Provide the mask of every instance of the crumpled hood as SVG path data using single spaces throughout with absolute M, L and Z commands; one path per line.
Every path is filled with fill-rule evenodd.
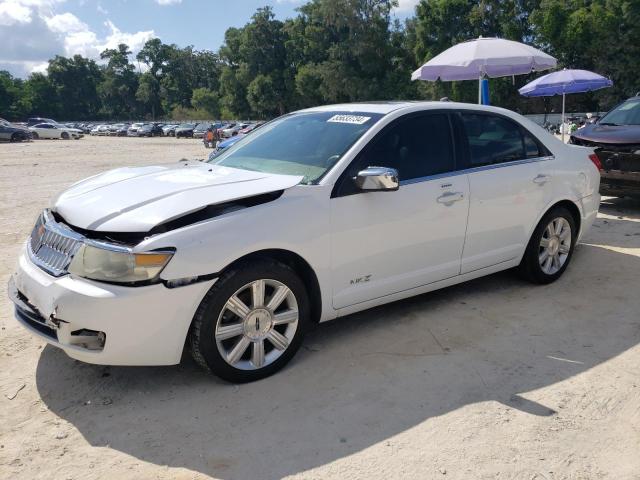
M 83 229 L 106 232 L 146 232 L 155 226 L 208 206 L 286 189 L 297 185 L 304 177 L 272 174 L 237 169 L 197 162 L 182 162 L 178 164 L 116 169 L 78 182 L 57 197 L 52 207 L 69 224 Z

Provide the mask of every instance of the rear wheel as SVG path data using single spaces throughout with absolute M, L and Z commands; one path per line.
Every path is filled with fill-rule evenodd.
M 37 132 L 32 132 L 32 139 L 36 140 L 39 139 L 39 136 Z
M 576 224 L 572 214 L 565 207 L 556 207 L 547 213 L 542 219 L 534 231 L 520 265 L 519 270 L 523 277 L 534 283 L 545 284 L 553 282 L 561 276 L 567 268 L 573 254 L 577 237 Z
M 249 382 L 269 376 L 281 369 L 293 356 L 300 346 L 309 324 L 309 304 L 306 289 L 297 274 L 288 266 L 275 261 L 264 260 L 229 270 L 216 282 L 204 298 L 195 315 L 190 336 L 190 344 L 193 357 L 198 364 L 224 379 L 233 382 Z

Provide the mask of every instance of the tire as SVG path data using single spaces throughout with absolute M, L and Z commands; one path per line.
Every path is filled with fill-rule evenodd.
M 541 284 L 548 284 L 558 279 L 564 272 L 569 264 L 574 252 L 577 236 L 576 222 L 571 212 L 564 207 L 555 207 L 545 214 L 534 231 L 518 269 L 521 276 L 532 283 Z M 544 240 L 547 246 L 542 246 Z M 567 228 L 569 229 L 567 238 Z
M 70 137 L 68 133 L 66 132 L 62 132 L 61 134 L 61 138 L 64 140 L 69 140 Z
M 32 139 L 35 140 L 39 139 L 39 136 L 37 132 L 32 132 Z
M 10 138 L 10 142 L 13 143 L 20 142 L 24 139 L 17 133 L 13 133 Z
M 190 330 L 189 341 L 192 357 L 201 367 L 230 382 L 243 383 L 257 380 L 270 376 L 284 367 L 299 348 L 310 323 L 310 308 L 306 288 L 296 272 L 285 264 L 271 260 L 258 260 L 250 264 L 244 263 L 225 272 L 206 294 L 197 310 Z M 253 298 L 253 285 L 261 282 L 263 286 L 255 290 L 264 301 L 255 308 Z M 238 309 L 235 302 L 230 303 L 232 298 L 240 300 L 242 309 Z M 283 323 L 273 326 L 272 322 L 278 315 Z M 246 312 L 242 317 L 230 310 L 229 305 L 236 311 Z M 274 300 L 277 304 L 272 310 L 269 305 Z M 282 293 L 274 299 L 276 292 Z M 293 319 L 297 309 L 297 320 Z M 271 337 L 277 342 L 272 343 Z

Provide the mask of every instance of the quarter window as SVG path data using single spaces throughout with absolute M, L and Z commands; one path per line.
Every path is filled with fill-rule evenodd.
M 481 114 L 461 113 L 462 121 L 468 141 L 470 167 L 494 164 L 544 156 L 546 151 L 533 136 L 516 123 L 508 119 L 490 114 Z
M 523 138 L 526 158 L 535 158 L 545 156 L 541 151 L 541 149 L 537 142 L 534 140 L 532 136 L 525 132 L 523 132 Z

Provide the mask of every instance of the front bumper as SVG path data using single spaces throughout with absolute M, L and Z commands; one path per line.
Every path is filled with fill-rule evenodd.
M 638 171 L 630 171 L 610 170 L 601 172 L 600 192 L 604 195 L 613 196 L 621 196 L 640 197 L 640 159 L 639 157 L 638 166 Z
M 70 357 L 89 363 L 109 365 L 171 365 L 179 363 L 191 321 L 200 302 L 215 280 L 170 289 L 161 284 L 142 287 L 129 287 L 106 284 L 78 278 L 67 275 L 58 278 L 50 276 L 31 262 L 24 253 L 19 258 L 18 266 L 9 283 L 9 296 L 16 306 L 15 318 L 26 329 L 47 342 L 64 350 Z M 93 338 L 86 336 L 90 332 L 100 332 L 104 337 Z

